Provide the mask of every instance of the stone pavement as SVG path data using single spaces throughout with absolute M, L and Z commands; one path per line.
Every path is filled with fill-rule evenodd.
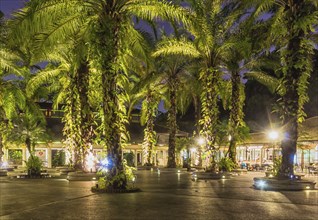
M 250 219 L 318 219 L 318 190 L 298 191 L 284 191 L 278 192 L 253 190 L 253 177 L 264 176 L 264 173 L 252 172 L 226 180 L 200 180 L 196 182 L 190 180 L 190 173 L 184 172 L 179 173 L 173 172 L 165 172 L 163 169 L 160 173 L 147 171 L 137 171 L 137 177 L 136 186 L 141 188 L 142 192 L 126 194 L 95 194 L 90 191 L 90 187 L 94 185 L 94 181 L 76 182 L 70 182 L 64 179 L 39 179 L 29 180 L 17 179 L 13 180 L 4 177 L 0 178 L 0 219 L 37 219 L 41 220 L 52 219 L 57 220 L 66 219 L 151 219 Z M 309 178 L 318 180 L 317 176 Z

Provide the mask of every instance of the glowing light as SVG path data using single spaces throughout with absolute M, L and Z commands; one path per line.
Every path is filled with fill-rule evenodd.
M 273 177 L 273 175 L 271 174 L 269 174 L 269 177 Z
M 86 158 L 86 169 L 90 171 L 94 170 L 92 169 L 95 168 L 95 158 L 92 152 L 89 152 Z
M 263 188 L 265 188 L 267 184 L 266 183 L 265 181 L 261 180 L 256 183 L 258 187 Z
M 132 181 L 135 182 L 136 178 L 134 177 L 133 176 Z
M 279 133 L 277 131 L 271 130 L 273 131 L 270 131 L 268 135 L 270 139 L 275 140 L 279 137 Z
M 96 177 L 93 177 L 92 180 L 96 180 Z
M 8 164 L 5 160 L 1 165 L 2 168 L 4 168 L 8 167 Z
M 306 189 L 310 189 L 310 186 L 306 186 Z
M 108 167 L 110 163 L 109 162 L 107 158 L 105 158 L 100 162 L 101 166 L 100 170 L 103 172 L 108 172 Z
M 232 136 L 230 134 L 228 137 L 229 142 L 230 141 L 232 140 Z
M 176 172 L 180 173 L 182 171 L 179 170 Z
M 197 141 L 198 144 L 200 145 L 204 145 L 205 143 L 205 139 L 203 137 L 199 137 Z
M 226 177 L 223 175 L 222 178 L 223 179 Z

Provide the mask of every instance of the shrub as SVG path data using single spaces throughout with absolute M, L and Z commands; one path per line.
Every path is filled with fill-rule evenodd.
M 31 155 L 28 160 L 27 162 L 26 160 L 27 171 L 28 169 L 28 175 L 31 176 L 39 176 L 41 175 L 42 163 L 41 159 L 39 157 L 32 155 Z
M 228 157 L 224 157 L 219 161 L 218 166 L 219 164 L 219 169 L 222 171 L 229 171 L 229 172 L 233 170 L 236 166 L 234 162 L 229 158 Z
M 282 163 L 282 157 L 280 156 L 275 158 L 274 159 L 273 167 L 272 171 L 274 176 L 277 176 Z

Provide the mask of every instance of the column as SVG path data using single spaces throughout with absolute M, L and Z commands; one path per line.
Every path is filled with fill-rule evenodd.
M 138 159 L 137 150 L 134 150 L 134 165 L 137 169 L 137 167 L 138 163 L 137 165 Z
M 27 150 L 24 146 L 22 149 L 22 167 L 25 167 L 26 165 L 25 160 L 26 162 L 28 158 L 27 154 Z
M 47 150 L 47 154 L 46 152 L 47 156 L 47 166 L 48 168 L 52 168 L 52 149 L 48 147 L 46 150 Z

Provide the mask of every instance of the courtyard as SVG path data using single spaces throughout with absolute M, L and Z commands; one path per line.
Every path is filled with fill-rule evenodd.
M 113 194 L 93 194 L 90 189 L 96 183 L 92 181 L 68 181 L 62 177 L 42 179 L 11 179 L 7 177 L 1 177 L 0 187 L 0 219 L 104 219 L 316 219 L 318 212 L 318 190 L 292 191 L 263 191 L 252 189 L 253 177 L 265 176 L 263 172 L 251 172 L 223 180 L 204 180 L 192 181 L 190 173 L 182 171 L 179 173 L 162 169 L 159 173 L 155 171 L 137 171 L 135 186 L 140 188 L 141 192 L 135 193 Z M 318 176 L 305 176 L 311 180 L 318 180 Z

